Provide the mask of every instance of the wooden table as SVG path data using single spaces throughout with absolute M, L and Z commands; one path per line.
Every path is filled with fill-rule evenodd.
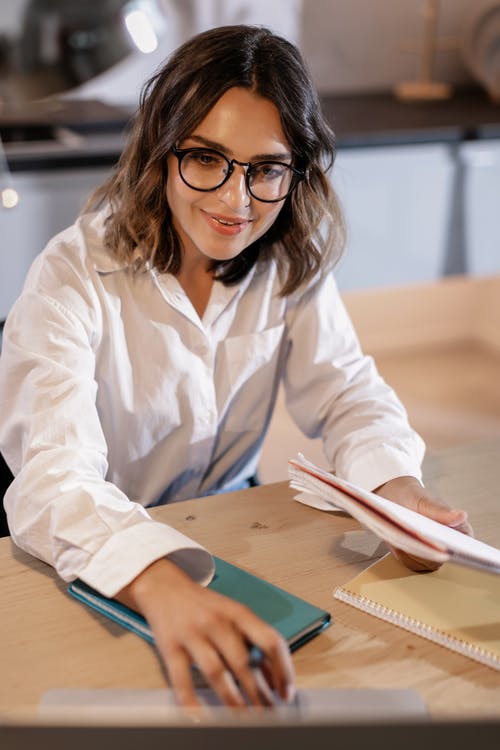
M 500 718 L 500 673 L 334 600 L 331 594 L 336 586 L 345 582 L 386 552 L 382 544 L 350 518 L 318 512 L 292 501 L 292 493 L 285 482 L 240 492 L 189 501 L 153 510 L 154 516 L 175 526 L 207 546 L 212 552 L 255 573 L 332 612 L 334 625 L 294 654 L 299 687 L 360 687 L 415 688 L 424 698 L 434 719 Z M 65 593 L 65 584 L 57 578 L 52 569 L 19 550 L 7 538 L 0 541 L 0 714 L 35 709 L 43 693 L 52 688 L 100 688 L 106 687 L 155 688 L 165 686 L 164 677 L 154 650 L 139 638 L 78 604 Z M 427 482 L 440 494 L 468 510 L 478 538 L 500 547 L 500 441 L 440 451 L 426 461 Z

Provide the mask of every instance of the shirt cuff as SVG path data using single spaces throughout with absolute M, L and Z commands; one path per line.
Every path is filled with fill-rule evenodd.
M 423 441 L 419 441 L 417 448 L 413 444 L 411 453 L 401 448 L 385 444 L 364 454 L 352 462 L 344 476 L 346 480 L 368 491 L 372 491 L 392 479 L 403 476 L 412 476 L 422 481 L 421 463 L 425 449 Z
M 111 598 L 153 562 L 163 557 L 167 557 L 180 567 L 194 580 L 203 585 L 207 585 L 213 577 L 215 566 L 212 556 L 203 547 L 180 532 L 162 523 L 153 521 L 147 521 L 133 525 L 112 535 L 79 573 L 79 578 L 105 596 Z

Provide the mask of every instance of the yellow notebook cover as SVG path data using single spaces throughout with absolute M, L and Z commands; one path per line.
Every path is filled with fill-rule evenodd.
M 444 564 L 439 570 L 429 573 L 413 573 L 391 555 L 387 555 L 333 593 L 336 598 L 375 616 L 392 623 L 495 669 L 500 671 L 500 576 L 449 563 Z

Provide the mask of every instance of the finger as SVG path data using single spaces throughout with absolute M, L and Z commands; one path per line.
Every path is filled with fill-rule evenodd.
M 473 535 L 472 528 L 468 522 L 466 511 L 459 509 L 453 508 L 439 499 L 430 495 L 424 486 L 417 479 L 410 477 L 402 477 L 390 481 L 376 489 L 376 493 L 392 501 L 411 509 L 440 523 L 455 528 L 463 533 Z
M 448 524 L 453 528 L 469 536 L 474 536 L 474 532 L 472 527 L 467 519 L 457 524 Z
M 421 494 L 416 498 L 415 505 L 415 510 L 421 514 L 445 525 L 456 528 L 465 533 L 469 533 L 468 530 L 472 531 L 467 519 L 467 514 L 465 510 L 453 509 L 425 494 Z
M 412 571 L 422 573 L 435 571 L 441 567 L 441 563 L 411 555 L 398 548 L 388 545 L 391 552 L 400 562 Z
M 270 675 L 271 686 L 275 689 L 284 701 L 292 701 L 295 695 L 295 676 L 293 663 L 287 643 L 279 633 L 273 628 L 264 623 L 252 613 L 240 622 L 244 623 L 244 631 L 248 641 L 258 646 L 263 652 L 265 656 L 265 672 Z
M 210 642 L 196 643 L 191 648 L 192 658 L 197 667 L 219 698 L 223 704 L 232 707 L 242 707 L 246 705 L 245 699 L 230 669 L 214 646 Z
M 269 680 L 270 678 L 269 673 L 263 668 L 255 667 L 251 669 L 253 678 L 257 687 L 258 693 L 262 701 L 263 705 L 270 706 L 275 705 L 276 701 L 273 693 L 271 689 Z
M 180 647 L 169 650 L 165 657 L 165 662 L 168 672 L 169 681 L 175 693 L 178 703 L 184 707 L 197 707 L 201 705 L 196 695 L 193 685 L 191 673 L 191 660 L 188 654 Z
M 293 701 L 296 693 L 295 682 L 295 672 L 289 648 L 287 643 L 282 637 L 274 638 L 272 645 L 267 647 L 266 652 L 268 659 L 266 666 L 272 676 L 272 682 L 279 694 L 281 698 L 287 702 Z
M 213 631 L 211 636 L 213 645 L 220 654 L 248 699 L 249 703 L 256 706 L 269 706 L 275 703 L 271 687 L 260 669 L 260 665 L 252 663 L 249 645 L 242 632 L 233 627 L 229 629 Z

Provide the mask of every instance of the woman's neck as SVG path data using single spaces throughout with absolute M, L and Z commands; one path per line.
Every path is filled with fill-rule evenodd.
M 176 277 L 190 300 L 200 319 L 202 319 L 209 300 L 213 284 L 213 271 L 204 263 L 187 264 L 183 262 L 181 269 Z

